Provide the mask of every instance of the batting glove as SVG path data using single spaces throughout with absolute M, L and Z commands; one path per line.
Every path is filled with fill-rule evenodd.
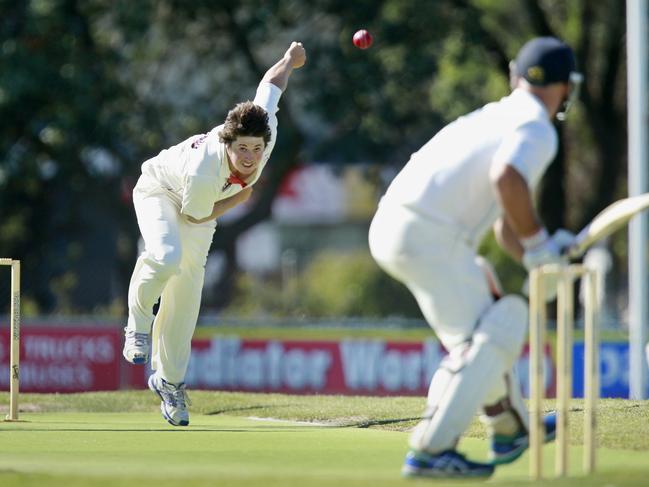
M 558 230 L 550 237 L 544 228 L 535 235 L 522 241 L 525 251 L 523 258 L 523 265 L 529 270 L 547 264 L 558 264 L 560 265 L 568 263 L 568 257 L 565 250 L 574 244 L 575 235 L 568 231 L 563 229 Z M 556 299 L 558 283 L 557 277 L 547 277 L 544 281 L 544 295 L 546 302 L 550 302 Z M 524 295 L 528 295 L 529 291 L 529 279 L 526 279 L 522 290 Z
M 523 257 L 523 263 L 527 270 L 547 264 L 566 264 L 568 260 L 565 250 L 573 244 L 575 239 L 575 235 L 568 231 L 563 229 L 558 230 L 551 237 L 544 228 L 532 237 L 521 240 L 525 250 Z

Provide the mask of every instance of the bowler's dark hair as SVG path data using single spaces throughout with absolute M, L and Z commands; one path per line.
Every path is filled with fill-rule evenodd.
M 238 136 L 245 136 L 262 137 L 266 146 L 271 140 L 271 132 L 268 123 L 268 114 L 263 108 L 250 101 L 246 101 L 238 104 L 231 110 L 229 111 L 222 129 L 219 133 L 220 142 L 230 145 Z

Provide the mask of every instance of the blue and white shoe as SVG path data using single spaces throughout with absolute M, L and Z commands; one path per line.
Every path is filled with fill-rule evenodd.
M 147 333 L 139 333 L 124 327 L 125 334 L 125 338 L 123 350 L 123 357 L 129 362 L 136 365 L 143 365 L 148 363 L 150 355 L 150 335 Z
M 187 407 L 190 403 L 184 383 L 175 385 L 164 380 L 153 374 L 148 378 L 148 387 L 153 391 L 157 393 L 161 400 L 161 411 L 164 418 L 173 426 L 187 426 L 189 423 L 189 416 Z
M 463 455 L 454 450 L 448 450 L 435 455 L 420 451 L 414 450 L 410 450 L 407 454 L 401 472 L 404 477 L 448 478 L 473 478 L 480 477 L 485 478 L 490 477 L 493 473 L 495 468 L 493 464 L 480 463 L 467 460 Z
M 529 445 L 529 435 L 527 431 L 521 431 L 515 435 L 510 436 L 502 435 L 495 435 L 491 440 L 491 447 L 489 456 L 492 464 L 497 465 L 510 463 L 519 458 Z M 556 413 L 553 412 L 545 416 L 543 420 L 545 431 L 544 442 L 546 443 L 554 440 L 556 436 Z

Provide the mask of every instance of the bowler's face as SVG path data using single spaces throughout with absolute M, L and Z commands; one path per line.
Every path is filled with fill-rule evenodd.
M 231 144 L 226 147 L 227 152 L 231 163 L 232 169 L 238 176 L 244 179 L 253 174 L 258 168 L 262 158 L 265 145 L 264 141 L 262 137 L 246 136 L 238 136 Z

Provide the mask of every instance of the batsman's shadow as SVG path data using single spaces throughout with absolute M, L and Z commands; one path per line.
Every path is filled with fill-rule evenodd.
M 414 422 L 422 420 L 422 417 L 409 417 L 405 418 L 390 418 L 386 419 L 366 420 L 362 421 L 352 422 L 345 424 L 340 425 L 340 427 L 351 428 L 369 428 L 373 426 L 379 426 L 393 424 L 410 422 Z

